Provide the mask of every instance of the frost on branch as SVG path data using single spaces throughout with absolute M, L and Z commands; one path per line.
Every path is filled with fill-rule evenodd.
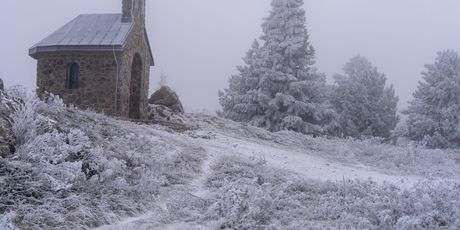
M 347 63 L 344 68 L 345 75 L 339 75 L 335 76 L 335 84 L 332 91 L 330 100 L 338 114 L 337 118 L 338 128 L 335 134 L 341 137 L 352 137 L 356 138 L 365 137 L 377 137 L 388 138 L 391 136 L 391 132 L 396 126 L 399 120 L 397 113 L 397 107 L 398 99 L 395 95 L 395 92 L 392 85 L 386 87 L 386 76 L 378 71 L 366 58 L 360 56 L 356 56 Z
M 135 216 L 152 208 L 160 187 L 181 183 L 195 173 L 200 162 L 200 152 L 191 153 L 174 150 L 174 146 L 163 142 L 157 137 L 151 135 L 127 133 L 134 124 L 128 124 L 97 114 L 64 107 L 63 102 L 56 97 L 51 97 L 45 102 L 20 90 L 11 93 L 19 103 L 11 115 L 15 132 L 20 141 L 15 154 L 4 159 L 0 157 L 0 222 L 6 226 L 15 226 L 20 229 L 87 229 L 117 221 L 121 216 Z M 166 155 L 170 150 L 176 153 Z
M 460 147 L 460 101 L 459 97 L 460 93 L 460 57 L 455 51 L 449 50 L 447 51 L 439 52 L 434 64 L 426 65 L 426 70 L 423 74 L 423 81 L 420 82 L 417 90 L 414 94 L 414 99 L 410 102 L 410 106 L 404 113 L 409 116 L 407 123 L 408 127 L 408 137 L 416 141 L 421 142 L 428 147 L 435 148 Z
M 11 99 L 1 88 L 0 91 L 0 157 L 6 157 L 16 151 L 15 147 L 16 141 L 15 135 L 12 128 L 11 122 L 10 115 L 13 111 L 14 106 L 16 102 Z

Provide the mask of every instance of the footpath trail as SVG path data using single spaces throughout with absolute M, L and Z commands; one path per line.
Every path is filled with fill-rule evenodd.
M 208 152 L 217 153 L 214 155 L 226 155 L 250 158 L 263 158 L 267 163 L 268 167 L 279 169 L 291 172 L 296 174 L 303 178 L 327 181 L 357 180 L 371 180 L 379 183 L 388 182 L 400 186 L 410 186 L 424 179 L 422 177 L 409 175 L 389 175 L 367 166 L 363 165 L 346 165 L 340 162 L 336 162 L 320 157 L 313 153 L 306 151 L 287 149 L 283 146 L 275 145 L 266 145 L 241 138 L 236 138 L 222 134 L 217 134 L 213 140 L 204 140 L 202 145 L 207 147 Z

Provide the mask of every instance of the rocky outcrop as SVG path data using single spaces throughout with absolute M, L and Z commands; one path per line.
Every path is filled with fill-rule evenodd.
M 11 124 L 9 121 L 9 117 L 12 111 L 13 102 L 5 93 L 3 87 L 3 83 L 0 78 L 0 157 L 5 157 L 15 152 L 15 146 L 16 140 L 13 133 Z
M 149 108 L 148 109 L 149 113 L 149 117 L 147 117 L 151 120 L 164 120 L 169 121 L 182 122 L 180 118 L 180 115 L 176 114 L 171 108 L 161 105 L 159 105 L 149 104 Z
M 149 104 L 154 105 L 158 105 L 163 106 L 169 108 L 172 112 L 177 113 L 184 113 L 184 110 L 179 98 L 177 94 L 171 89 L 167 86 L 162 86 L 159 90 L 152 94 L 149 100 Z
M 4 84 L 2 79 L 0 79 L 0 91 L 4 91 Z
M 197 127 L 189 125 L 186 121 L 186 116 L 182 114 L 174 112 L 173 110 L 165 106 L 161 105 L 157 105 L 149 104 L 148 111 L 149 117 L 149 123 L 158 124 L 169 128 L 174 131 L 179 132 L 183 132 L 196 129 Z
M 158 124 L 169 128 L 173 130 L 178 132 L 182 132 L 194 129 L 195 128 L 186 124 L 184 114 L 184 110 L 181 102 L 177 94 L 167 86 L 162 86 L 159 90 L 152 94 L 149 100 L 148 111 L 148 117 L 149 123 Z

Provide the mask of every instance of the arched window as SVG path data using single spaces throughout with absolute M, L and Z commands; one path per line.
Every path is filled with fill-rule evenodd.
M 68 88 L 71 89 L 76 89 L 79 87 L 80 69 L 79 65 L 77 63 L 73 63 L 69 66 L 68 77 Z

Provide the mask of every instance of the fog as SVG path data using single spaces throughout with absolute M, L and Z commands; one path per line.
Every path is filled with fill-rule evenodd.
M 405 108 L 416 88 L 425 64 L 433 62 L 437 51 L 448 49 L 460 50 L 460 0 L 382 0 L 378 1 L 360 0 L 305 0 L 305 6 L 311 43 L 317 51 L 317 67 L 328 76 L 330 83 L 333 75 L 341 72 L 342 67 L 348 59 L 358 54 L 367 57 L 379 70 L 387 75 L 389 84 L 393 84 L 400 99 L 400 108 Z M 168 75 L 168 84 L 178 92 L 188 112 L 204 111 L 212 112 L 219 108 L 217 92 L 227 86 L 228 77 L 236 72 L 236 66 L 242 64 L 242 58 L 254 39 L 260 36 L 262 19 L 268 15 L 270 8 L 270 0 L 147 0 L 147 27 L 156 65 L 151 69 L 150 92 L 156 89 L 162 72 Z M 32 90 L 36 87 L 36 61 L 28 56 L 28 50 L 32 45 L 45 37 L 78 15 L 84 13 L 112 13 L 121 11 L 121 0 L 42 0 L 38 1 L 22 0 L 3 0 L 1 19 L 2 23 L 0 66 L 0 76 L 8 86 L 21 84 Z

